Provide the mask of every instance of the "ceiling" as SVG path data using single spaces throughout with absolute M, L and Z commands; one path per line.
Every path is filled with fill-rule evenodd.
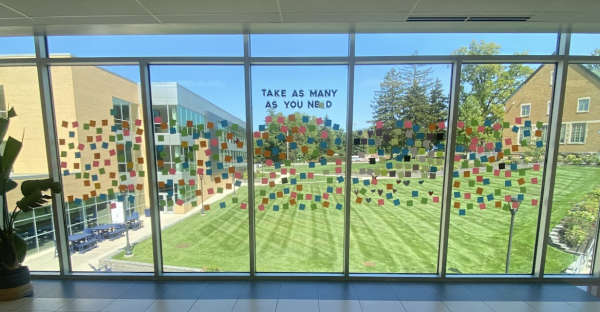
M 257 32 L 320 31 L 346 31 L 351 27 L 359 31 L 481 31 L 497 30 L 500 24 L 504 31 L 554 31 L 568 28 L 581 31 L 600 31 L 600 0 L 215 0 L 211 1 L 205 0 L 0 0 L 0 33 L 8 34 L 26 31 L 53 33 L 114 33 L 211 32 L 240 32 L 246 29 Z M 523 22 L 497 21 L 511 18 L 522 18 Z

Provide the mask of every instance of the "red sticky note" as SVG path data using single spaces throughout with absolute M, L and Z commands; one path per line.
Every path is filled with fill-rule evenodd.
M 110 159 L 105 159 L 104 162 L 105 167 L 106 166 L 110 166 L 111 164 L 111 163 Z
M 290 170 L 290 174 L 293 175 L 297 174 L 296 173 L 296 169 L 295 168 L 291 168 Z
M 136 177 L 136 171 L 133 171 L 133 170 L 128 173 L 130 173 L 130 177 Z
M 312 194 L 306 194 L 305 197 L 306 200 L 312 200 Z
M 138 143 L 142 143 L 142 139 L 141 136 L 136 136 L 135 142 Z
M 262 204 L 261 203 L 258 207 L 259 211 L 264 211 L 265 210 L 265 206 Z
M 96 142 L 101 142 L 103 140 L 102 135 L 97 135 L 96 138 Z
M 209 188 L 207 191 L 209 195 L 215 194 L 214 193 L 214 189 L 213 188 Z
M 283 124 L 285 122 L 285 118 L 283 116 L 279 116 L 277 119 L 278 123 Z
M 133 184 L 129 184 L 127 187 L 129 191 L 134 191 L 135 190 L 135 186 Z
M 304 134 L 306 131 L 306 127 L 304 126 L 300 126 L 299 131 L 300 133 Z
M 384 200 L 382 199 L 378 199 L 378 205 L 382 206 L 383 204 L 384 206 Z
M 93 161 L 93 167 L 99 167 L 99 161 Z
M 123 129 L 123 135 L 125 136 L 129 136 L 130 134 L 130 130 L 128 129 Z
M 322 194 L 323 199 L 327 199 L 325 200 L 329 199 L 329 193 L 323 193 L 323 196 Z
M 511 177 L 512 173 L 511 175 L 511 171 L 505 171 L 505 177 Z
M 337 175 L 338 174 L 341 174 L 342 172 L 342 168 L 340 167 L 336 167 L 335 171 Z
M 254 138 L 260 138 L 261 137 L 261 133 L 257 131 L 255 131 L 254 134 Z
M 242 177 L 241 172 L 235 172 L 235 174 L 234 174 L 236 179 L 241 179 Z
M 534 184 L 538 184 L 538 178 L 535 177 L 531 179 L 531 183 Z
M 478 132 L 482 133 L 485 132 L 485 127 L 481 125 L 479 126 L 478 127 Z
M 290 197 L 295 199 L 296 197 L 297 199 L 297 193 L 296 192 L 292 192 L 290 195 Z
M 84 151 L 84 146 L 85 148 L 84 144 L 79 143 L 81 144 L 78 145 L 78 149 L 82 151 L 83 149 Z
M 61 168 L 67 168 L 68 165 L 67 162 L 61 162 Z
M 328 132 L 326 131 L 322 131 L 321 136 L 321 138 L 326 139 L 328 136 Z
M 484 203 L 480 203 L 479 206 L 480 209 L 482 210 L 486 209 L 486 204 Z
M 336 188 L 336 194 L 342 194 L 342 188 Z
M 280 131 L 283 133 L 287 133 L 289 129 L 288 128 L 288 127 L 284 125 L 285 126 L 281 126 Z
M 501 170 L 495 169 L 493 174 L 495 175 L 493 176 L 499 176 L 500 175 L 500 171 Z
M 197 174 L 200 175 L 204 175 L 204 169 L 202 168 L 198 168 L 197 170 Z
M 454 158 L 455 156 L 454 161 L 456 162 L 460 162 L 461 160 L 461 155 L 455 155 Z
M 471 199 L 471 194 L 469 193 L 464 193 L 464 198 L 467 199 Z
M 274 172 L 270 172 L 270 173 L 269 177 L 272 178 L 276 178 L 276 173 Z
M 497 123 L 493 125 L 493 129 L 496 131 L 500 130 L 501 129 L 501 125 L 498 123 Z
M 505 138 L 505 145 L 512 145 L 512 140 L 511 138 L 507 138 L 506 140 Z
M 376 128 L 378 129 L 383 128 L 383 122 L 379 121 L 377 121 L 376 124 Z
M 439 203 L 439 197 L 438 196 L 434 196 L 433 198 L 433 202 L 435 203 Z
M 188 182 L 188 185 L 193 186 L 197 185 L 196 184 L 196 181 L 194 179 L 190 179 Z
M 113 149 L 109 151 L 109 155 L 111 156 L 115 156 L 116 155 L 116 151 Z
M 272 160 L 271 159 L 267 159 L 265 162 L 265 165 L 268 166 L 272 166 Z
M 159 115 L 158 117 L 154 117 L 154 123 L 161 123 L 162 121 L 162 119 Z
M 137 126 L 141 126 L 142 124 L 142 120 L 138 119 L 135 120 L 135 125 Z
M 282 176 L 283 175 L 287 175 L 287 168 L 282 168 L 281 171 Z
M 445 122 L 439 122 L 438 125 L 438 127 L 440 130 L 445 129 L 446 125 L 445 126 Z
M 371 182 L 371 184 L 376 185 L 377 185 L 378 181 L 377 179 L 373 178 Z
M 72 126 L 73 128 L 77 128 L 79 124 L 78 121 L 74 121 L 73 123 L 72 121 Z
M 506 202 L 510 202 L 511 200 L 511 195 L 505 195 L 505 200 Z
M 479 174 L 480 169 L 477 167 L 472 169 L 473 174 Z
M 535 171 L 539 171 L 540 169 L 540 164 L 534 164 L 533 166 L 533 170 Z
M 538 204 L 538 200 L 536 199 L 532 199 L 532 204 L 533 206 L 537 206 Z
M 519 208 L 519 202 L 512 202 L 512 208 Z
M 241 203 L 240 207 L 242 210 L 246 210 L 247 206 L 247 204 L 245 203 Z
M 494 144 L 492 142 L 488 142 L 487 144 L 486 142 L 486 148 L 490 150 L 492 150 L 494 148 Z
M 515 123 L 517 124 L 521 124 L 522 122 L 522 118 L 518 117 L 515 118 Z
M 178 204 L 176 205 L 182 206 L 184 203 L 184 201 L 180 199 L 178 199 L 176 203 Z
M 175 168 L 171 168 L 170 170 L 169 168 L 169 174 L 173 175 L 176 174 L 176 169 Z
M 214 138 L 216 139 L 211 139 L 211 146 L 218 146 L 218 139 Z
M 457 127 L 463 129 L 465 125 L 464 126 L 464 121 L 458 121 L 457 123 Z
M 319 125 L 321 125 L 323 123 L 323 119 L 320 117 L 316 119 L 316 123 Z
M 341 158 L 337 158 L 335 161 L 335 164 L 339 166 L 340 165 L 342 164 L 342 159 Z
M 410 121 L 405 121 L 404 125 L 406 129 L 407 128 L 412 128 L 412 122 Z
M 477 176 L 476 179 L 477 182 L 483 182 L 483 176 Z
M 308 179 L 313 179 L 314 177 L 314 173 L 310 172 L 307 173 Z
M 212 155 L 212 151 L 210 149 L 206 149 L 205 151 L 205 155 L 208 156 Z
M 265 118 L 265 122 L 269 123 L 272 122 L 272 116 L 266 116 Z
M 268 178 L 262 178 L 262 179 L 261 183 L 264 184 L 268 184 Z

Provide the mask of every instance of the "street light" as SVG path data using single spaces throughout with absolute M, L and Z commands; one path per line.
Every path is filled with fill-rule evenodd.
M 204 207 L 204 200 L 203 183 L 203 179 L 204 175 L 202 174 L 200 174 L 199 177 L 200 177 L 201 195 L 201 212 L 200 210 L 201 216 L 205 216 L 206 215 Z
M 127 208 L 127 204 L 128 200 L 126 198 L 127 191 L 123 190 L 122 189 L 121 193 L 123 197 L 124 204 L 123 207 L 124 211 L 123 215 L 125 228 L 126 234 L 126 241 L 125 256 L 128 257 L 134 256 L 132 251 L 129 239 L 129 234 L 126 217 Z
M 508 274 L 509 272 L 510 257 L 511 255 L 512 240 L 514 225 L 515 216 L 518 211 L 519 208 L 522 201 L 523 200 L 519 200 L 518 196 L 511 196 L 509 207 L 509 208 L 511 215 L 511 219 L 509 236 L 508 245 L 507 256 L 506 260 L 505 273 Z M 515 208 L 513 208 L 513 203 L 517 203 Z

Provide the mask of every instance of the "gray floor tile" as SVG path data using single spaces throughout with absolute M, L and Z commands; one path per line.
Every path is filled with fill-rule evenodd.
M 155 299 L 168 290 L 173 284 L 154 282 L 139 282 L 130 288 L 119 297 L 119 299 Z
M 363 312 L 404 312 L 406 311 L 404 307 L 400 301 L 373 300 L 361 300 L 360 302 Z
M 106 307 L 115 300 L 113 299 L 83 299 L 79 298 L 72 301 L 58 311 L 100 311 Z
M 319 300 L 319 311 L 322 312 L 363 312 L 360 304 L 358 300 Z
M 200 299 L 190 308 L 189 312 L 231 312 L 236 304 L 237 299 Z
M 534 308 L 525 302 L 519 301 L 485 301 L 486 304 L 496 312 L 539 312 Z
M 583 312 L 596 312 L 600 311 L 600 302 L 567 302 L 571 305 Z
M 242 290 L 238 298 L 239 299 L 278 299 L 280 290 L 281 284 L 280 282 L 268 281 L 256 281 L 247 283 Z
M 438 301 L 402 301 L 402 304 L 407 312 L 421 312 L 425 311 L 430 312 L 451 312 L 447 308 L 442 302 Z
M 548 312 L 580 312 L 578 309 L 569 304 L 565 302 L 525 302 L 527 303 L 539 311 Z
M 93 288 L 97 286 L 101 282 L 93 281 L 62 281 L 59 285 L 44 293 L 38 296 L 44 298 L 77 298 L 81 296 Z
M 21 306 L 14 310 L 23 311 L 57 311 L 68 304 L 74 299 L 71 298 L 37 298 Z
M 233 309 L 233 312 L 275 312 L 277 305 L 277 299 L 238 299 Z
M 198 299 L 203 292 L 209 284 L 208 282 L 204 283 L 200 282 L 179 282 L 175 283 L 157 298 L 160 299 Z
M 34 300 L 34 298 L 28 297 L 24 297 L 26 298 L 21 298 L 16 300 L 10 301 L 0 301 L 0 310 L 13 310 L 18 308 Z
M 276 312 L 319 312 L 319 304 L 318 300 L 310 299 L 279 299 L 277 305 Z
M 307 299 L 318 300 L 318 284 L 315 282 L 285 282 L 281 284 L 279 298 L 282 299 Z
M 358 300 L 358 297 L 352 284 L 348 283 L 340 282 L 318 282 L 318 300 Z
M 122 294 L 126 292 L 134 286 L 137 282 L 102 282 L 80 296 L 79 298 L 98 299 L 118 299 Z
M 211 282 L 203 291 L 199 298 L 202 299 L 238 299 L 240 294 L 246 283 L 247 282 Z
M 443 301 L 444 305 L 452 312 L 494 312 L 490 307 L 483 302 L 479 301 Z
M 355 290 L 359 300 L 385 300 L 389 301 L 398 300 L 398 298 L 393 290 L 388 283 L 368 283 L 353 283 Z
M 155 300 L 153 299 L 116 299 L 110 304 L 101 311 L 106 312 L 143 312 L 151 306 Z
M 192 299 L 185 299 L 181 300 L 171 299 L 159 299 L 154 302 L 145 312 L 183 312 L 187 311 L 192 307 L 196 300 Z

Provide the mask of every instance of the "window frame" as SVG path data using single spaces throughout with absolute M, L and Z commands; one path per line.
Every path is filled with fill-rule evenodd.
M 520 117 L 530 117 L 531 115 L 531 111 L 532 107 L 531 103 L 524 103 L 520 105 Z M 529 108 L 528 115 L 523 115 L 523 108 L 526 106 L 530 107 Z
M 587 122 L 579 122 L 575 123 L 571 123 L 571 129 L 569 137 L 569 144 L 578 145 L 582 145 L 586 143 L 586 139 L 588 127 L 587 126 Z M 575 142 L 573 141 L 574 135 L 573 136 L 574 131 L 574 127 L 577 125 L 583 125 L 584 128 L 581 134 L 582 142 Z
M 587 97 L 579 97 L 577 100 L 577 113 L 587 113 L 590 111 L 591 99 L 589 96 Z M 580 110 L 580 101 L 582 100 L 586 100 L 588 101 L 587 106 L 587 110 Z

